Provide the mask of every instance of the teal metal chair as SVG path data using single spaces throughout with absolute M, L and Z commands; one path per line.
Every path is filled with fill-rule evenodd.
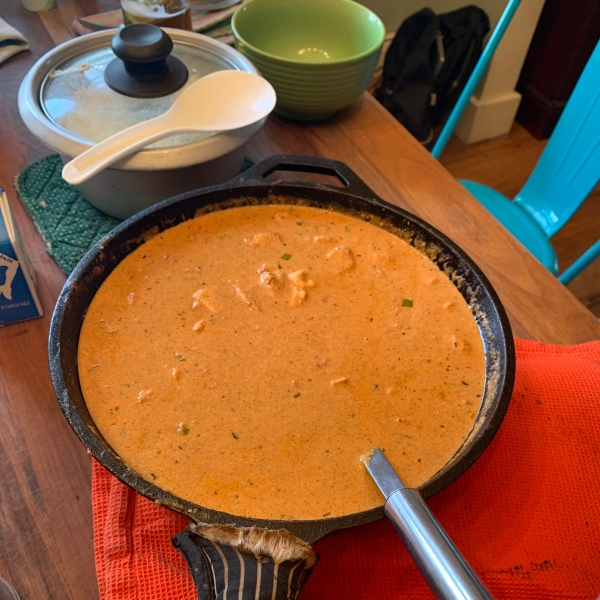
M 589 249 L 562 274 L 559 276 L 559 280 L 566 285 L 584 269 L 596 259 L 600 254 L 600 239 Z
M 459 180 L 516 238 L 554 274 L 558 274 L 558 264 L 555 252 L 549 240 L 570 218 L 600 180 L 600 43 L 597 44 L 534 170 L 521 190 L 512 201 L 492 188 L 472 181 Z M 600 254 L 600 240 L 558 278 L 564 283 L 568 283 Z
M 451 136 L 482 76 L 485 72 L 499 44 L 515 13 L 520 4 L 521 0 L 508 0 L 505 8 L 481 55 L 460 96 L 442 129 L 439 136 L 434 145 L 431 153 L 437 160 L 441 156 Z

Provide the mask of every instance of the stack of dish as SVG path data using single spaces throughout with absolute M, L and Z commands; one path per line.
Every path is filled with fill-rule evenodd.
M 369 9 L 351 0 L 250 0 L 241 6 L 233 16 L 232 25 L 237 49 L 248 58 L 275 89 L 278 99 L 275 111 L 285 117 L 305 121 L 320 120 L 353 103 L 365 91 L 377 64 L 385 36 L 385 28 L 381 20 Z

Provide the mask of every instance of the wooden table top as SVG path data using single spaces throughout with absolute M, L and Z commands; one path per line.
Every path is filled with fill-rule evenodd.
M 58 9 L 40 14 L 27 12 L 17 0 L 0 5 L 0 16 L 23 33 L 31 42 L 31 50 L 17 55 L 0 66 L 0 186 L 5 188 L 38 280 L 38 290 L 45 313 L 43 318 L 0 328 L 0 540 L 0 575 L 12 582 L 23 599 L 91 599 L 99 597 L 94 569 L 89 457 L 65 421 L 54 396 L 47 365 L 47 337 L 52 310 L 66 277 L 45 251 L 45 247 L 12 187 L 18 172 L 50 151 L 30 134 L 18 115 L 17 95 L 20 82 L 33 63 L 52 47 L 72 37 L 71 20 L 115 7 L 117 0 L 60 0 Z M 572 344 L 600 339 L 600 323 L 587 309 L 483 209 L 373 98 L 365 94 L 356 104 L 325 123 L 310 125 L 294 124 L 273 116 L 249 146 L 249 157 L 256 162 L 274 153 L 307 154 L 345 161 L 379 196 L 424 218 L 457 242 L 487 274 L 507 309 L 515 336 L 551 343 Z

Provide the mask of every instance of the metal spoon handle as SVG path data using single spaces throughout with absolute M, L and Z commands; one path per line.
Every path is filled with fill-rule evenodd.
M 375 447 L 369 454 L 362 456 L 361 460 L 386 499 L 385 514 L 391 520 L 410 554 L 420 570 L 435 596 L 440 600 L 491 600 L 491 596 L 456 548 L 417 491 L 405 485 L 380 449 Z
M 416 564 L 436 597 L 441 600 L 491 600 L 491 597 L 480 580 L 466 562 L 429 509 L 417 491 L 411 488 L 403 488 L 391 493 L 385 505 L 385 514 L 391 520 Z

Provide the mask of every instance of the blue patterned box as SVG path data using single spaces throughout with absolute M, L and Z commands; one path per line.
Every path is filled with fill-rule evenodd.
M 43 312 L 36 292 L 33 274 L 26 255 L 23 249 L 19 235 L 10 210 L 7 198 L 4 192 L 0 190 L 0 259 L 0 326 L 42 316 Z

